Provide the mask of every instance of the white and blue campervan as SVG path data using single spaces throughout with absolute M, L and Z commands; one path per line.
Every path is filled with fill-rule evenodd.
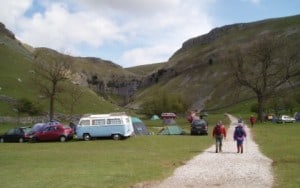
M 93 138 L 106 137 L 111 137 L 116 140 L 129 137 L 134 133 L 133 125 L 132 124 L 131 117 L 127 115 L 123 112 L 120 113 L 100 114 L 98 114 L 90 115 L 82 117 L 76 127 L 76 135 L 78 139 L 89 140 Z

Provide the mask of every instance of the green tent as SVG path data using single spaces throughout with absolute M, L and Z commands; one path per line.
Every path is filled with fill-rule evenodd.
M 151 120 L 159 120 L 160 119 L 159 116 L 155 115 L 154 114 L 151 118 Z
M 131 117 L 132 123 L 134 130 L 135 135 L 148 135 L 150 134 L 148 129 L 144 123 L 140 118 L 136 117 Z
M 171 126 L 167 126 L 160 130 L 161 131 L 157 134 L 162 135 L 183 135 L 184 133 L 184 132 L 179 126 L 175 125 L 169 125 Z

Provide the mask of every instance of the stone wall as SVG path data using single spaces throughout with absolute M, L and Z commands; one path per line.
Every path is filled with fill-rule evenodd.
M 48 117 L 44 116 L 32 117 L 7 117 L 4 116 L 0 117 L 0 123 L 8 123 L 25 124 L 31 124 L 47 122 L 48 121 Z
M 49 121 L 49 117 L 47 116 L 35 116 L 19 117 L 14 117 L 0 116 L 0 124 L 3 123 L 7 123 L 24 124 L 33 124 L 31 125 L 38 123 L 45 123 Z M 58 115 L 60 116 L 55 116 L 55 118 L 54 119 L 61 122 L 70 122 L 77 123 L 79 120 L 81 116 L 82 115 L 65 116 L 67 115 Z

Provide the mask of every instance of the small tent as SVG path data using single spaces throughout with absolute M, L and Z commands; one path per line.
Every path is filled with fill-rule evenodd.
M 160 119 L 158 115 L 153 115 L 150 120 L 159 120 Z
M 183 135 L 184 133 L 184 132 L 179 126 L 175 125 L 170 125 L 168 126 L 167 126 L 160 130 L 161 131 L 157 134 L 162 135 Z
M 131 117 L 133 127 L 134 131 L 134 134 L 137 135 L 148 135 L 150 134 L 149 131 L 146 126 L 143 122 L 142 120 L 137 117 Z

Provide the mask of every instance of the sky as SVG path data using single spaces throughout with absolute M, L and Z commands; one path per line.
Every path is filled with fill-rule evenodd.
M 8 29 L 14 33 L 17 39 L 34 47 L 47 47 L 72 56 L 95 57 L 111 61 L 123 67 L 130 67 L 167 61 L 181 46 L 183 42 L 191 38 L 205 34 L 214 28 L 236 23 L 246 23 L 265 19 L 289 16 L 300 14 L 300 0 L 178 0 L 8 0 L 0 0 L 0 20 Z

